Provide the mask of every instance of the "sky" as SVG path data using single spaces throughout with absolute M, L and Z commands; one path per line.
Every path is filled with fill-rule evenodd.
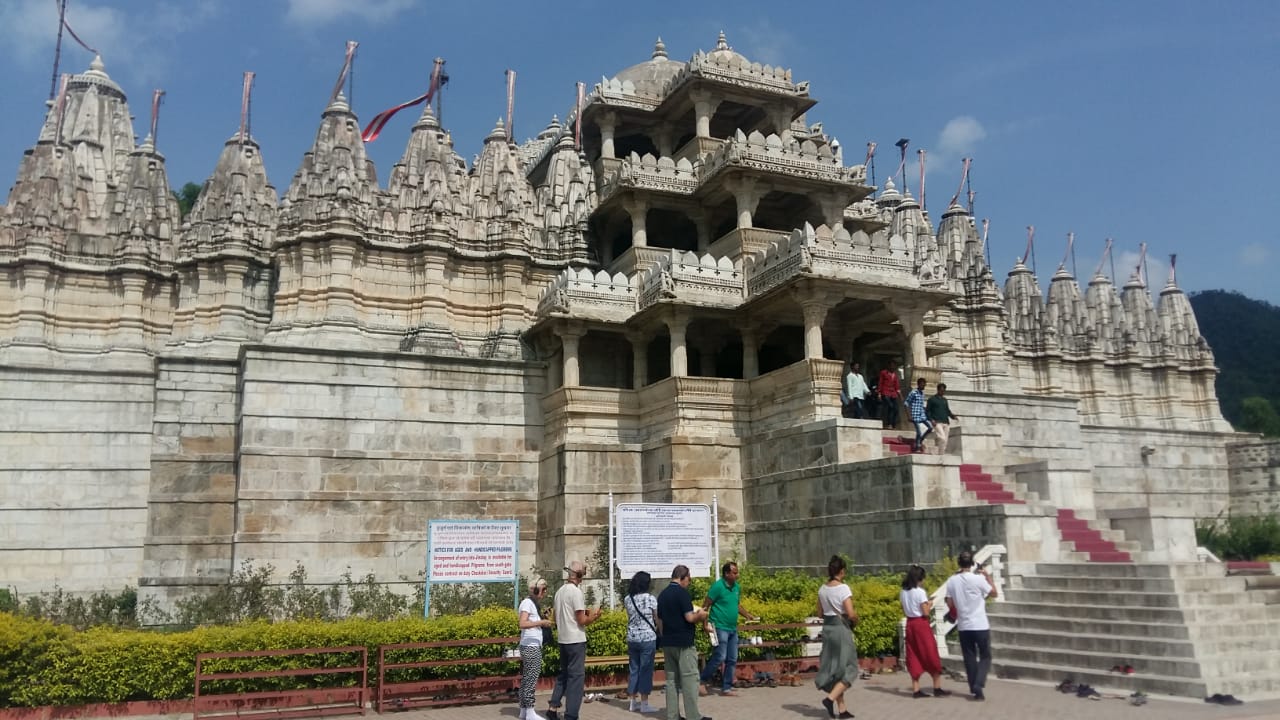
M 876 179 L 880 183 L 897 168 L 896 140 L 911 139 L 906 182 L 919 197 L 918 148 L 927 150 L 926 201 L 936 222 L 959 182 L 962 158 L 971 157 L 976 216 L 991 221 L 989 250 L 999 282 L 1025 250 L 1028 226 L 1035 226 L 1034 261 L 1043 289 L 1066 253 L 1066 234 L 1075 233 L 1075 274 L 1085 282 L 1099 266 L 1106 237 L 1115 239 L 1115 273 L 1122 284 L 1137 265 L 1140 244 L 1147 243 L 1149 283 L 1157 293 L 1168 277 L 1169 254 L 1177 254 L 1177 281 L 1187 291 L 1224 288 L 1280 305 L 1280 226 L 1273 215 L 1280 204 L 1280 4 L 1269 0 L 1030 3 L 946 2 L 882 3 L 673 2 L 599 3 L 565 0 L 554 4 L 409 0 L 68 0 L 68 23 L 86 44 L 101 52 L 107 71 L 128 95 L 139 139 L 146 134 L 152 89 L 166 90 L 157 139 L 174 187 L 208 178 L 223 144 L 238 128 L 242 71 L 257 72 L 251 122 L 272 182 L 283 194 L 314 136 L 350 39 L 360 42 L 353 73 L 353 106 L 361 121 L 425 91 L 434 56 L 447 59 L 443 119 L 462 157 L 471 159 L 506 108 L 504 70 L 516 70 L 515 135 L 523 141 L 573 105 L 575 82 L 595 83 L 649 57 L 659 35 L 674 61 L 714 48 L 719 30 L 749 60 L 792 68 L 794 81 L 808 80 L 818 104 L 807 117 L 841 142 L 848 165 L 861 162 L 868 141 L 877 142 Z M 50 91 L 58 0 L 0 0 L 0 185 L 11 186 L 24 151 L 35 143 Z M 416 109 L 398 115 L 369 150 L 382 184 L 404 149 Z M 83 72 L 93 55 L 65 37 L 62 71 Z

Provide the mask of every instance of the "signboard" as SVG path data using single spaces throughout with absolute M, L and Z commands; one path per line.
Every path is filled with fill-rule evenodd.
M 616 564 L 625 577 L 642 570 L 648 572 L 655 578 L 667 578 L 675 566 L 681 564 L 689 566 L 692 577 L 710 577 L 715 560 L 713 553 L 713 544 L 716 534 L 711 509 L 707 505 L 695 504 L 620 503 L 616 507 Z
M 489 583 L 494 582 L 513 583 L 517 602 L 520 594 L 518 568 L 519 521 L 467 520 L 431 520 L 428 524 L 426 578 L 424 613 L 430 613 L 430 588 L 433 583 Z
M 517 560 L 519 529 L 518 521 L 439 520 L 429 522 L 428 539 L 428 576 L 432 582 L 509 582 L 518 575 Z

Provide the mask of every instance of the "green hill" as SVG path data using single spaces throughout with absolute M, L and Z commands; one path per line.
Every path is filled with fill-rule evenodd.
M 1280 408 L 1280 308 L 1263 301 L 1255 300 L 1236 292 L 1213 290 L 1190 294 L 1189 299 L 1197 318 L 1201 332 L 1213 350 L 1220 373 L 1217 379 L 1217 392 L 1224 416 L 1238 429 L 1263 430 L 1245 427 L 1244 402 L 1246 398 L 1259 397 L 1270 401 L 1272 408 Z M 1255 400 L 1252 408 L 1256 415 L 1258 407 Z

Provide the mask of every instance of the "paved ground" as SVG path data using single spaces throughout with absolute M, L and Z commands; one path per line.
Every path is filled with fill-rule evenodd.
M 1094 701 L 1061 694 L 1048 685 L 1019 681 L 991 680 L 985 702 L 972 702 L 963 697 L 911 699 L 909 681 L 905 674 L 878 675 L 861 682 L 846 695 L 850 711 L 863 720 L 886 718 L 897 720 L 1033 720 L 1046 719 L 1123 720 L 1265 719 L 1280 719 L 1280 701 L 1250 702 L 1231 708 L 1184 699 L 1152 698 L 1145 706 L 1132 706 L 1119 694 Z M 716 720 L 792 718 L 818 720 L 828 717 L 820 704 L 822 694 L 810 684 L 800 687 L 758 688 L 740 690 L 737 698 L 700 697 L 699 710 Z M 412 711 L 395 714 L 395 720 L 514 720 L 519 714 L 514 703 Z M 580 720 L 665 720 L 665 711 L 650 715 L 629 714 L 626 701 L 614 699 L 610 692 L 608 702 L 584 703 Z M 538 712 L 544 711 L 549 693 L 541 692 L 538 697 Z M 664 708 L 664 697 L 660 691 L 650 699 L 653 705 Z M 943 686 L 952 690 L 963 690 L 962 684 L 948 681 Z

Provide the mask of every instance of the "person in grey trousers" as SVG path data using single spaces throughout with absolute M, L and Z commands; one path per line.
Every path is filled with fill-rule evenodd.
M 555 622 L 557 626 L 561 668 L 546 713 L 547 720 L 560 720 L 560 708 L 562 699 L 564 704 L 563 720 L 578 720 L 585 684 L 585 664 L 587 637 L 584 628 L 599 619 L 601 612 L 598 608 L 587 608 L 580 585 L 586 573 L 585 565 L 580 561 L 574 560 L 566 567 L 567 581 L 556 593 L 553 603 Z

